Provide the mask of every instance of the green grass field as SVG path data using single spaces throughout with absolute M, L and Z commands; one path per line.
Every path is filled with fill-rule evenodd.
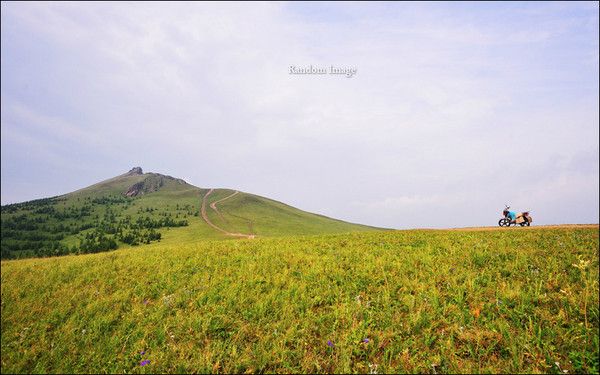
M 377 373 L 396 372 L 444 373 L 599 373 L 598 226 L 587 228 L 520 228 L 484 231 L 383 231 L 326 235 L 186 242 L 182 227 L 170 229 L 163 242 L 97 254 L 3 261 L 1 265 L 1 373 L 65 373 L 258 372 Z

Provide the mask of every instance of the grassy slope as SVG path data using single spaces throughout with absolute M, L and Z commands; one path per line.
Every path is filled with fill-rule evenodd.
M 214 223 L 232 232 L 249 233 L 250 228 L 259 236 L 267 236 L 321 234 L 371 230 L 376 228 L 345 222 L 306 212 L 269 199 L 241 192 L 236 197 L 217 205 L 223 216 L 217 215 L 207 204 L 208 214 Z M 177 211 L 176 206 L 190 205 L 195 213 L 199 213 L 202 197 L 209 191 L 189 184 L 181 184 L 174 180 L 165 180 L 165 185 L 158 191 L 136 197 L 133 205 L 125 209 L 120 205 L 114 205 L 110 207 L 120 218 L 129 215 L 135 220 L 139 216 L 147 216 L 158 217 L 158 212 L 168 212 L 174 216 L 179 214 L 180 219 L 188 212 Z M 143 175 L 122 175 L 61 196 L 64 200 L 57 202 L 55 207 L 60 211 L 70 207 L 83 207 L 86 198 L 97 198 L 105 196 L 120 196 L 132 185 L 152 175 L 147 173 Z M 201 240 L 214 239 L 233 239 L 207 225 L 201 216 L 186 215 L 189 226 L 176 228 L 160 228 L 163 238 L 161 242 L 168 244 L 190 243 Z M 216 189 L 208 198 L 209 204 L 227 196 L 235 191 L 227 189 Z M 102 218 L 108 206 L 94 205 L 92 215 L 82 221 L 91 222 L 96 215 Z M 81 234 L 68 236 L 60 242 L 70 246 L 79 245 Z M 152 207 L 158 211 L 153 214 L 137 211 Z M 9 214 L 2 213 L 2 218 L 23 214 L 25 210 Z M 57 220 L 51 218 L 47 225 L 58 224 Z M 130 247 L 121 243 L 120 247 Z M 249 221 L 253 222 L 249 229 Z
M 229 189 L 215 189 L 207 201 L 207 213 L 212 222 L 226 230 L 233 232 L 248 233 L 252 228 L 258 236 L 302 235 L 336 233 L 381 229 L 362 225 L 350 223 L 303 211 L 270 199 L 242 192 L 228 200 L 219 203 L 217 207 L 221 213 L 221 217 L 209 208 L 209 204 L 217 201 L 235 192 Z M 134 216 L 136 210 L 140 207 L 154 207 L 167 210 L 169 206 L 189 204 L 199 211 L 202 197 L 207 193 L 209 189 L 201 189 L 189 184 L 182 185 L 169 180 L 166 185 L 158 191 L 141 196 L 138 201 L 138 205 L 125 213 Z M 143 175 L 121 176 L 102 182 L 68 195 L 66 197 L 85 196 L 95 197 L 110 194 L 117 195 L 121 194 L 130 186 L 146 177 L 147 173 Z M 192 225 L 196 234 L 187 233 L 186 228 L 181 228 L 165 235 L 176 241 L 183 239 L 193 240 L 211 238 L 230 238 L 209 227 L 199 215 Z
M 216 205 L 221 213 L 221 217 L 211 209 L 207 212 L 211 221 L 220 227 L 231 232 L 252 233 L 261 236 L 276 236 L 301 234 L 305 235 L 331 233 L 376 230 L 377 228 L 350 223 L 303 211 L 276 201 L 266 198 L 246 193 L 240 193 Z M 209 197 L 209 203 L 215 202 L 232 194 L 235 190 L 223 189 L 217 189 Z
M 368 372 L 376 367 L 380 372 L 435 372 L 560 372 L 555 362 L 570 372 L 598 372 L 598 228 L 523 229 L 488 231 L 415 231 L 354 233 L 340 235 L 268 238 L 233 241 L 208 241 L 184 245 L 163 243 L 99 254 L 1 262 L 2 372 L 291 372 Z M 151 360 L 147 366 L 139 367 L 142 359 Z
M 181 207 L 187 204 L 193 207 L 193 212 L 199 212 L 201 197 L 209 190 L 200 188 L 187 184 L 183 185 L 167 180 L 165 184 L 159 191 L 143 195 L 135 199 L 135 205 L 125 210 L 118 211 L 119 216 L 131 215 L 134 219 L 139 216 L 147 216 L 146 212 L 138 215 L 138 209 L 153 208 L 163 212 L 169 212 L 176 214 L 175 207 L 178 203 Z M 66 205 L 78 205 L 86 197 L 94 198 L 109 195 L 120 195 L 132 185 L 143 180 L 148 174 L 123 177 L 119 176 L 63 196 L 67 198 Z M 213 230 L 199 216 L 189 216 L 184 218 L 189 222 L 189 226 L 176 228 L 163 228 L 159 230 L 163 235 L 163 242 L 170 243 L 191 242 L 206 239 L 220 239 L 225 238 L 222 234 Z M 62 241 L 68 244 L 75 244 L 79 241 L 76 236 L 72 236 Z M 100 209 L 96 212 L 102 216 L 104 210 Z M 125 244 L 120 244 L 121 247 L 129 247 Z

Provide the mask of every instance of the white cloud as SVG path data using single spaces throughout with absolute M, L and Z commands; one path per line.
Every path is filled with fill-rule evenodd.
M 514 193 L 506 189 L 531 172 L 551 180 L 547 162 L 558 156 L 574 156 L 582 147 L 597 155 L 598 108 L 597 104 L 597 28 L 587 25 L 588 16 L 561 16 L 562 11 L 545 4 L 532 13 L 531 8 L 505 5 L 496 16 L 482 5 L 475 6 L 478 17 L 465 10 L 419 4 L 375 5 L 360 4 L 220 3 L 94 3 L 11 3 L 2 5 L 2 56 L 3 134 L 18 128 L 54 133 L 50 140 L 61 143 L 65 155 L 75 149 L 89 163 L 101 163 L 104 167 L 89 171 L 85 181 L 104 178 L 112 165 L 142 164 L 145 170 L 158 169 L 175 176 L 189 176 L 190 182 L 203 186 L 227 186 L 261 194 L 333 216 L 394 227 L 405 209 L 445 205 L 449 208 L 435 223 L 454 223 L 453 211 L 465 202 L 465 194 L 477 197 L 478 211 L 487 211 Z M 336 64 L 354 66 L 359 70 L 355 78 L 289 76 L 288 66 L 306 64 Z M 520 161 L 512 150 L 531 149 L 530 157 Z M 596 64 L 577 65 L 589 57 L 595 45 Z M 597 217 L 597 210 L 583 210 L 582 217 Z M 587 171 L 588 181 L 597 181 L 597 170 Z M 3 153 L 3 166 L 15 156 Z M 568 51 L 570 59 L 560 59 L 562 51 Z M 345 202 L 363 202 L 352 208 Z M 567 194 L 558 188 L 553 194 Z

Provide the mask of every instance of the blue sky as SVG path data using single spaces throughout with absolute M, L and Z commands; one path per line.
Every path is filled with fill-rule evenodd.
M 518 210 L 530 209 L 537 223 L 598 223 L 599 36 L 598 3 L 489 3 L 333 3 L 1 3 L 1 200 L 4 204 L 66 193 L 129 170 L 132 166 L 180 177 L 197 186 L 234 188 L 280 200 L 300 208 L 347 220 L 395 228 L 493 225 L 506 202 Z M 356 67 L 356 77 L 289 75 L 289 65 Z

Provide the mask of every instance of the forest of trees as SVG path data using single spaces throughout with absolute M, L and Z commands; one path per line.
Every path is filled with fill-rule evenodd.
M 177 211 L 175 216 L 170 212 L 151 207 L 139 208 L 135 219 L 128 215 L 119 215 L 134 204 L 135 198 L 128 198 L 120 196 L 105 196 L 107 197 L 81 199 L 77 206 L 66 206 L 63 198 L 48 198 L 22 203 L 2 206 L 1 235 L 0 255 L 2 259 L 55 256 L 70 254 L 93 253 L 117 249 L 120 243 L 132 245 L 148 244 L 161 239 L 161 234 L 157 229 L 168 227 L 188 226 L 187 214 L 194 214 L 190 205 L 176 206 L 175 210 L 184 212 L 182 219 Z M 77 235 L 80 243 L 69 246 L 63 243 L 65 237 Z

